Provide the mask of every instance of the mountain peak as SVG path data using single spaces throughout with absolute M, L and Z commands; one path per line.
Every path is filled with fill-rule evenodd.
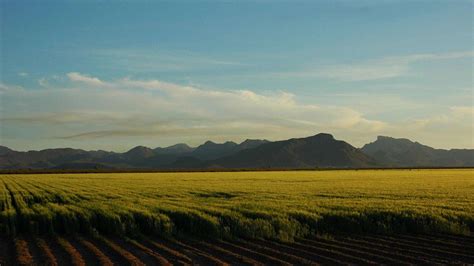
M 193 151 L 195 149 L 191 147 L 184 143 L 179 143 L 164 148 L 160 147 L 155 148 L 154 151 L 157 154 L 166 154 L 170 155 L 171 154 L 175 154 L 175 155 L 188 153 Z
M 188 145 L 184 143 L 177 143 L 179 144 L 175 144 L 167 147 L 165 147 L 169 149 L 172 148 L 190 148 L 188 149 L 192 148 Z
M 315 135 L 310 137 L 310 138 L 314 138 L 327 139 L 334 140 L 334 138 L 332 134 L 326 133 L 319 133 Z
M 151 150 L 151 149 L 145 146 L 144 146 L 138 145 L 140 146 L 136 146 L 129 150 L 128 152 L 134 151 L 145 150 Z
M 237 153 L 230 156 L 217 159 L 209 164 L 228 168 L 260 168 L 264 169 L 271 168 L 307 168 L 330 167 L 365 167 L 374 166 L 373 160 L 349 144 L 343 141 L 337 141 L 331 134 L 321 133 L 316 135 L 304 138 L 296 138 L 263 144 L 256 147 L 242 150 Z
M 153 155 L 154 155 L 154 151 L 151 149 L 147 147 L 143 146 L 137 146 L 135 147 L 124 153 L 124 154 L 128 156 L 139 157 L 149 157 Z
M 9 152 L 10 152 L 14 151 L 9 148 L 5 146 L 1 146 L 0 144 L 0 155 L 3 155 Z
M 467 150 L 459 152 L 451 150 L 451 151 L 436 149 L 405 138 L 395 138 L 384 136 L 378 136 L 376 141 L 365 145 L 360 149 L 366 154 L 373 157 L 380 163 L 387 166 L 406 167 L 417 167 L 440 166 L 470 166 L 474 164 L 474 150 Z
M 380 141 L 397 142 L 413 143 L 417 143 L 418 142 L 414 142 L 409 139 L 405 138 L 396 138 L 387 136 L 383 136 L 379 135 L 381 136 L 377 136 L 377 140 L 375 141 Z
M 264 140 L 260 139 L 247 139 L 245 140 L 239 144 L 241 145 L 245 145 L 253 143 L 265 143 L 270 141 L 263 139 Z

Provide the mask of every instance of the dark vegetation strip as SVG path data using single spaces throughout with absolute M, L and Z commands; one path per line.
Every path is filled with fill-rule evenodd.
M 72 174 L 79 173 L 83 174 L 92 173 L 168 173 L 207 172 L 263 172 L 286 171 L 329 171 L 352 170 L 414 170 L 459 169 L 474 169 L 474 167 L 465 166 L 467 167 L 460 166 L 450 167 L 435 167 L 430 166 L 426 167 L 378 167 L 356 168 L 348 168 L 350 167 L 340 168 L 335 167 L 333 168 L 219 168 L 215 169 L 211 168 L 199 169 L 160 169 L 138 168 L 116 169 L 0 169 L 0 174 Z
M 130 212 L 110 213 L 95 207 L 85 208 L 80 205 L 68 204 L 55 207 L 47 207 L 43 204 L 36 204 L 34 208 L 29 208 L 28 199 L 7 185 L 12 204 L 15 211 L 1 216 L 2 221 L 1 234 L 14 236 L 20 233 L 28 234 L 75 233 L 87 234 L 97 231 L 101 234 L 123 236 L 148 235 L 152 234 L 165 236 L 182 234 L 192 236 L 203 236 L 217 238 L 228 236 L 243 238 L 264 238 L 286 240 L 291 240 L 295 237 L 307 237 L 307 232 L 328 233 L 342 232 L 351 233 L 371 233 L 385 227 L 388 231 L 405 230 L 412 233 L 429 232 L 436 232 L 455 224 L 439 224 L 436 217 L 424 216 L 418 217 L 379 211 L 367 212 L 362 215 L 332 214 L 326 214 L 316 219 L 309 214 L 292 214 L 280 217 L 270 217 L 250 211 L 246 212 L 242 210 L 224 211 L 219 214 L 204 210 L 196 210 L 181 208 L 158 207 L 154 213 L 130 208 Z M 291 228 L 292 231 L 281 231 L 281 226 Z M 108 208 L 114 208 L 111 204 Z

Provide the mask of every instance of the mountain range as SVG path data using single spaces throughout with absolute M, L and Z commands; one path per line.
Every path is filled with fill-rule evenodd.
M 208 141 L 197 147 L 192 147 L 182 143 L 166 147 L 151 148 L 142 146 L 135 147 L 128 151 L 121 153 L 102 151 L 87 151 L 79 149 L 65 148 L 23 152 L 0 146 L 0 169 L 72 169 L 76 170 L 105 169 L 236 169 L 280 169 L 297 168 L 302 169 L 325 168 L 361 168 L 406 167 L 474 167 L 474 149 L 453 149 L 449 150 L 437 149 L 406 139 L 399 139 L 383 136 L 379 136 L 376 141 L 365 145 L 359 149 L 342 140 L 336 140 L 331 134 L 321 133 L 316 135 L 304 138 L 294 138 L 280 141 L 256 140 L 248 139 L 239 144 L 231 141 L 223 143 L 216 143 Z

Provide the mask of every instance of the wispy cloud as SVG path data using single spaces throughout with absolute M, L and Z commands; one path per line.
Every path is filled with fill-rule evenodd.
M 37 103 L 31 105 L 22 113 L 6 113 L 1 122 L 10 126 L 16 124 L 30 124 L 35 123 L 46 127 L 50 125 L 51 133 L 56 125 L 61 124 L 62 128 L 76 128 L 69 134 L 64 134 L 61 138 L 78 140 L 111 137 L 138 136 L 194 136 L 199 135 L 224 137 L 228 136 L 245 135 L 280 138 L 292 136 L 299 132 L 304 135 L 321 131 L 348 130 L 355 128 L 369 132 L 380 129 L 385 123 L 366 118 L 360 113 L 350 108 L 299 103 L 293 94 L 283 91 L 267 94 L 263 94 L 248 90 L 220 90 L 199 88 L 155 80 L 138 80 L 125 78 L 109 81 L 104 81 L 96 77 L 71 71 L 67 76 L 71 84 L 67 87 L 49 88 L 41 90 L 28 90 L 21 95 L 9 94 L 8 98 L 20 98 L 25 102 Z M 77 132 L 83 128 L 89 129 Z M 65 127 L 65 123 L 72 126 Z
M 26 72 L 20 72 L 19 71 L 18 76 L 22 77 L 26 77 L 30 75 Z
M 255 138 L 283 139 L 289 137 L 310 135 L 319 132 L 330 132 L 357 145 L 368 142 L 372 136 L 379 134 L 407 137 L 434 141 L 451 134 L 457 138 L 445 143 L 461 143 L 457 146 L 471 147 L 470 140 L 472 133 L 472 126 L 474 114 L 470 106 L 456 106 L 424 118 L 407 118 L 389 122 L 368 117 L 366 114 L 346 103 L 342 106 L 314 104 L 306 104 L 299 101 L 296 95 L 282 91 L 265 94 L 250 90 L 220 90 L 194 87 L 156 80 L 141 80 L 126 78 L 105 81 L 93 76 L 72 72 L 67 75 L 69 84 L 58 87 L 49 87 L 37 90 L 18 90 L 3 84 L 4 107 L 0 121 L 10 132 L 36 127 L 32 132 L 43 132 L 43 138 L 83 143 L 118 140 L 129 137 L 142 138 L 154 143 L 165 138 L 179 141 L 212 139 L 217 140 L 241 140 L 248 137 Z M 444 133 L 437 133 L 436 126 L 443 127 Z
M 87 55 L 93 55 L 95 60 L 100 64 L 103 63 L 105 68 L 124 69 L 131 72 L 182 71 L 210 69 L 218 69 L 224 67 L 239 67 L 247 65 L 241 62 L 201 55 L 190 51 L 182 50 L 145 49 L 136 50 L 136 49 L 112 49 L 99 49 L 87 52 Z
M 423 61 L 448 60 L 473 57 L 474 53 L 473 51 L 466 51 L 464 52 L 459 52 L 436 54 L 417 54 L 402 56 L 385 57 L 380 59 L 370 60 L 362 62 L 347 64 L 340 64 L 325 66 L 298 71 L 275 73 L 272 75 L 279 77 L 310 77 L 336 80 L 341 81 L 355 81 L 376 80 L 393 78 L 403 76 L 409 74 L 412 69 L 412 64 Z

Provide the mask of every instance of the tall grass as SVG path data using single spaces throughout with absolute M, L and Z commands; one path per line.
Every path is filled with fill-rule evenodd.
M 393 233 L 400 232 L 422 233 L 437 232 L 460 234 L 468 234 L 474 230 L 474 169 L 451 170 L 392 170 L 261 172 L 193 173 L 153 173 L 9 175 L 0 175 L 0 234 L 12 236 L 22 234 L 101 234 L 134 236 L 141 235 L 192 235 L 204 237 L 227 238 L 241 237 L 256 238 L 273 238 L 290 241 L 295 237 L 316 234 L 347 232 Z

